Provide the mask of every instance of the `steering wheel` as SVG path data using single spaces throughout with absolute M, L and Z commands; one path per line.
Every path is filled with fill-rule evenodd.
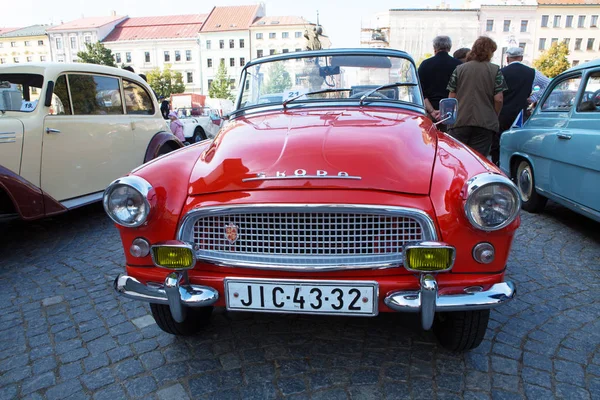
M 595 91 L 591 98 L 591 99 L 594 103 L 596 106 L 600 106 L 600 89 L 596 91 Z
M 390 98 L 378 92 L 373 92 L 375 93 L 371 93 L 368 97 L 370 98 L 387 99 L 389 100 Z M 370 91 L 363 91 L 354 94 L 349 97 L 352 98 L 360 98 L 364 95 Z

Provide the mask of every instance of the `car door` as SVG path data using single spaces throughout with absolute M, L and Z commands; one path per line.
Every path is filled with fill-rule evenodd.
M 92 194 L 97 196 L 107 187 L 110 182 L 133 168 L 135 164 L 130 155 L 133 145 L 130 121 L 124 111 L 119 77 L 85 73 L 70 73 L 57 78 L 54 92 L 62 103 L 63 112 L 47 115 L 44 120 L 43 145 L 41 171 L 41 185 L 43 190 L 58 201 L 65 201 Z M 67 206 L 77 205 L 71 201 Z
M 587 72 L 582 82 L 583 89 L 566 128 L 560 131 L 557 135 L 558 139 L 555 146 L 555 156 L 551 167 L 552 179 L 552 192 L 576 203 L 581 206 L 600 212 L 600 68 Z
M 131 122 L 133 133 L 134 146 L 130 155 L 134 165 L 131 169 L 143 164 L 146 151 L 153 136 L 157 133 L 163 131 L 170 132 L 160 112 L 159 107 L 155 104 L 151 95 L 143 86 L 136 82 L 125 79 L 123 79 L 123 88 L 126 112 Z

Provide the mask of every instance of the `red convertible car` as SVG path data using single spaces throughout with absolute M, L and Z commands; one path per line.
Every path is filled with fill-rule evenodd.
M 162 157 L 113 182 L 104 194 L 104 208 L 119 228 L 126 255 L 126 273 L 117 277 L 113 286 L 122 295 L 151 303 L 152 314 L 160 328 L 175 335 L 191 335 L 208 323 L 214 306 L 233 311 L 317 314 L 372 317 L 384 312 L 418 312 L 423 329 L 432 329 L 443 346 L 455 350 L 469 350 L 481 344 L 492 308 L 513 299 L 516 286 L 504 279 L 507 259 L 519 220 L 520 197 L 516 188 L 496 167 L 444 133 L 427 118 L 413 60 L 405 52 L 379 49 L 337 49 L 289 53 L 249 61 L 242 73 L 236 107 L 214 141 L 204 141 Z M 454 99 L 444 102 L 444 123 L 452 123 L 457 111 Z M 281 99 L 268 103 L 259 99 L 276 94 Z

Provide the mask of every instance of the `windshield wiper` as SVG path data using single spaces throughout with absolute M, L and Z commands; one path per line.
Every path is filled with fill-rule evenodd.
M 286 100 L 282 103 L 284 109 L 285 109 L 287 104 L 301 97 L 309 95 L 324 93 L 332 92 L 336 92 L 351 91 L 351 89 L 345 88 L 328 88 L 330 89 L 325 89 L 311 92 L 303 93 L 293 97 Z
M 395 82 L 397 83 L 393 83 L 380 86 L 373 89 L 364 94 L 360 99 L 360 100 L 359 104 L 362 106 L 365 99 L 366 99 L 374 93 L 380 90 L 390 88 L 402 86 L 416 86 L 419 84 L 415 83 L 407 83 Z

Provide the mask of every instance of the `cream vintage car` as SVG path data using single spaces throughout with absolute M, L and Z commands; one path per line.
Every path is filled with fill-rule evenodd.
M 0 67 L 0 219 L 16 216 L 28 220 L 56 214 L 101 199 L 104 190 L 111 181 L 145 162 L 183 146 L 181 142 L 170 133 L 150 88 L 139 76 L 128 71 L 111 67 L 89 64 L 41 63 Z

